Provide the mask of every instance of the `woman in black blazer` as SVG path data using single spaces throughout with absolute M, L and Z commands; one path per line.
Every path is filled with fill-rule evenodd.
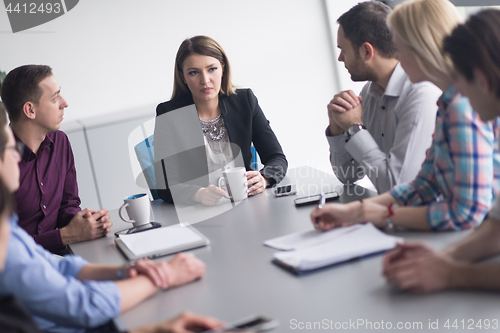
M 259 105 L 256 97 L 250 89 L 236 89 L 231 82 L 230 66 L 226 54 L 218 43 L 210 37 L 196 36 L 183 41 L 176 56 L 173 94 L 171 100 L 158 105 L 154 139 L 155 171 L 158 194 L 165 202 L 189 204 L 199 202 L 205 205 L 215 205 L 226 192 L 217 186 L 216 180 L 222 173 L 222 169 L 241 166 L 246 168 L 249 195 L 254 195 L 281 181 L 287 172 L 287 160 L 277 139 Z M 264 166 L 260 171 L 255 171 L 251 166 L 251 146 L 253 142 Z

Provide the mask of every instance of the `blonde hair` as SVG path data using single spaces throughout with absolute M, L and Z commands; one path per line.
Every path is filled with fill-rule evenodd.
M 209 56 L 217 59 L 223 67 L 223 74 L 220 92 L 225 95 L 228 96 L 236 93 L 236 88 L 232 83 L 230 65 L 227 57 L 221 46 L 213 39 L 209 37 L 200 35 L 185 39 L 180 46 L 176 56 L 174 72 L 174 85 L 171 100 L 186 95 L 190 95 L 191 93 L 188 87 L 184 83 L 182 79 L 182 70 L 183 63 L 188 56 L 195 54 Z
M 423 72 L 428 78 L 436 78 L 439 76 L 444 76 L 449 77 L 453 75 L 453 64 L 449 56 L 444 52 L 442 47 L 444 38 L 450 35 L 454 28 L 462 22 L 461 16 L 455 6 L 449 0 L 408 0 L 398 5 L 388 17 L 387 22 L 390 28 L 397 37 L 409 48 Z

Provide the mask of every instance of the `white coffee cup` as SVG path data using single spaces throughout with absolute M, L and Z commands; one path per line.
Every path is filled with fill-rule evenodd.
M 248 196 L 248 192 L 247 194 L 248 186 L 244 184 L 247 182 L 246 171 L 245 167 L 238 167 L 236 168 L 226 169 L 222 171 L 223 176 L 218 178 L 218 187 L 222 187 L 220 182 L 224 181 L 226 190 L 229 196 L 223 196 L 234 201 L 240 201 L 246 199 Z
M 129 223 L 133 223 L 134 227 L 137 227 L 151 222 L 150 216 L 151 210 L 151 205 L 150 200 L 147 194 L 143 193 L 134 195 L 124 198 L 124 203 L 119 209 L 119 215 L 122 220 Z M 127 219 L 122 216 L 122 211 L 125 207 L 130 220 Z

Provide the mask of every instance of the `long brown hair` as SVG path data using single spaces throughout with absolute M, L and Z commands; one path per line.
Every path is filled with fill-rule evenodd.
M 193 54 L 196 54 L 208 56 L 215 58 L 220 62 L 223 68 L 223 75 L 221 85 L 221 93 L 227 96 L 235 93 L 236 89 L 231 80 L 231 76 L 230 65 L 226 54 L 220 45 L 213 39 L 209 37 L 200 35 L 185 39 L 180 46 L 176 56 L 174 72 L 174 85 L 171 100 L 191 93 L 189 89 L 184 83 L 182 79 L 182 69 L 183 63 L 187 57 Z

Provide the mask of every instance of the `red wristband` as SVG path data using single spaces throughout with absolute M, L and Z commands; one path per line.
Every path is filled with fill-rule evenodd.
M 392 203 L 390 203 L 387 207 L 387 208 L 389 212 L 387 216 L 385 217 L 388 218 L 394 215 L 394 209 L 393 211 L 394 206 L 393 208 L 394 204 Z

